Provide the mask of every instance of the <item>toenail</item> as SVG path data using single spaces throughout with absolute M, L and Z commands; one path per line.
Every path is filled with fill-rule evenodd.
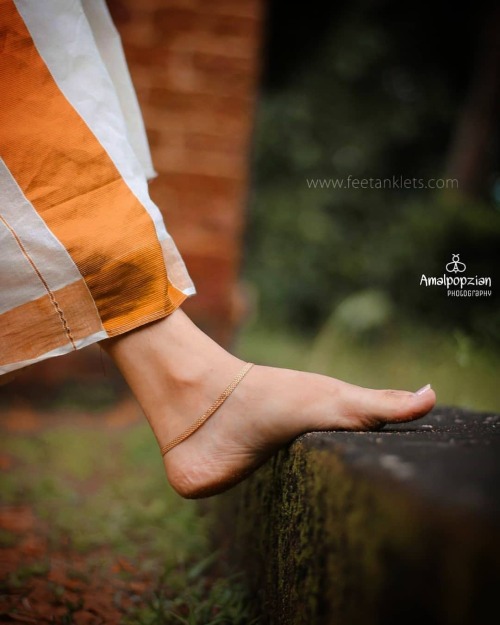
M 414 395 L 418 396 L 423 394 L 432 388 L 430 384 L 428 384 L 426 385 L 415 392 Z

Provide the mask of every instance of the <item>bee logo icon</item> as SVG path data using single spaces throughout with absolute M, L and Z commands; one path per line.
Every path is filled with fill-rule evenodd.
M 452 254 L 452 261 L 446 264 L 446 271 L 450 273 L 463 273 L 466 269 L 466 265 L 462 262 L 461 262 L 459 258 L 459 254 Z

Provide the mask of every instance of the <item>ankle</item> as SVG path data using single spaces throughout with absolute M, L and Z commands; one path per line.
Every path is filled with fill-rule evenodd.
M 200 408 L 211 403 L 227 379 L 236 374 L 244 362 L 229 353 L 199 329 L 184 313 L 180 308 L 173 313 L 158 321 L 106 341 L 101 344 L 119 368 L 144 411 L 159 442 L 164 444 L 171 433 L 178 434 L 191 414 L 196 418 Z

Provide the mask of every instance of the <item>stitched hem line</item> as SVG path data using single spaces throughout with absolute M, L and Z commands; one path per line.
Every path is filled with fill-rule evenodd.
M 37 275 L 47 292 L 54 308 L 59 317 L 64 330 L 75 352 L 77 349 L 76 345 L 64 313 L 60 307 L 53 293 L 34 262 L 26 250 L 23 244 L 16 233 L 2 215 L 0 213 L 0 220 L 3 222 L 14 238 L 17 244 Z

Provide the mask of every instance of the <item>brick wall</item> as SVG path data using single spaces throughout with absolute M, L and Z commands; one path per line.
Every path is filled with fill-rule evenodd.
M 174 237 L 199 293 L 183 305 L 184 310 L 213 337 L 227 345 L 241 310 L 241 297 L 237 282 L 241 250 L 241 238 L 247 192 L 250 144 L 259 75 L 262 17 L 262 0 L 107 0 L 120 33 L 143 113 L 152 150 L 154 164 L 159 176 L 150 185 L 151 195 L 163 213 L 168 229 Z

